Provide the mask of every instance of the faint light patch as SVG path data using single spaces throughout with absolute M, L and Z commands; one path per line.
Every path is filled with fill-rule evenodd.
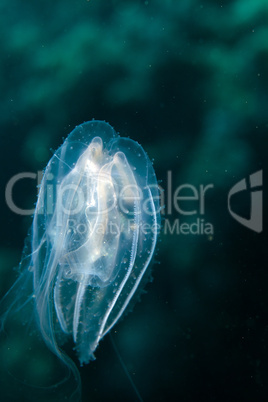
M 49 152 L 50 147 L 49 145 L 50 141 L 50 137 L 47 132 L 46 132 L 41 128 L 37 127 L 30 132 L 25 141 L 22 148 L 22 158 L 35 169 L 37 163 L 46 162 L 49 158 L 51 156 Z

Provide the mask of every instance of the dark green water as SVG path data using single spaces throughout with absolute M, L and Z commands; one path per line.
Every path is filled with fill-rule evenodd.
M 268 99 L 268 6 L 266 0 L 204 1 L 194 0 L 114 1 L 91 0 L 22 2 L 2 0 L 0 7 L 1 56 L 0 138 L 1 160 L 1 204 L 0 291 L 3 296 L 18 276 L 12 267 L 18 266 L 31 217 L 14 213 L 6 203 L 5 186 L 16 173 L 42 171 L 62 140 L 77 125 L 93 118 L 107 121 L 123 136 L 129 136 L 140 143 L 153 161 L 156 175 L 164 192 L 163 226 L 153 268 L 153 282 L 146 285 L 146 292 L 132 312 L 112 330 L 113 338 L 123 360 L 144 401 L 266 401 L 268 368 L 267 353 L 267 228 L 265 184 L 267 167 Z M 127 378 L 108 336 L 101 343 L 96 352 L 96 360 L 81 369 L 83 401 L 136 401 L 137 397 Z M 46 350 L 41 348 L 34 362 L 27 355 L 28 341 L 18 333 L 11 354 L 5 339 L 0 341 L 0 372 L 20 378 L 19 385 L 8 389 L 8 379 L 1 383 L 3 401 L 30 400 L 29 392 L 22 394 L 24 378 L 45 384 L 53 369 L 53 363 L 46 358 Z M 18 180 L 12 194 L 14 203 L 20 208 L 34 209 L 37 191 L 35 179 Z M 228 194 L 232 187 L 245 178 L 247 189 L 231 196 L 230 211 L 250 221 L 250 210 L 263 225 L 244 225 L 235 220 L 228 209 Z M 263 207 L 251 197 L 249 175 L 263 171 Z M 49 396 L 44 389 L 43 401 L 57 400 L 57 390 Z M 77 364 L 71 342 L 66 348 Z M 262 191 L 260 181 L 255 191 Z

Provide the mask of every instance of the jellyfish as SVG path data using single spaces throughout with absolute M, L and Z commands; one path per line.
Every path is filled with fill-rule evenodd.
M 121 138 L 108 123 L 101 121 L 90 121 L 77 126 L 69 135 L 61 146 L 54 154 L 46 167 L 40 187 L 32 225 L 26 241 L 20 266 L 20 275 L 1 303 L 1 321 L 3 330 L 7 319 L 21 315 L 27 328 L 27 314 L 20 313 L 25 310 L 33 312 L 32 319 L 39 335 L 51 352 L 65 365 L 77 384 L 76 389 L 73 393 L 75 401 L 80 391 L 80 377 L 76 365 L 65 350 L 64 345 L 73 343 L 80 365 L 84 365 L 95 359 L 95 352 L 100 341 L 123 316 L 137 292 L 148 280 L 149 268 L 155 250 L 160 223 L 159 190 L 153 166 L 141 145 L 129 138 Z

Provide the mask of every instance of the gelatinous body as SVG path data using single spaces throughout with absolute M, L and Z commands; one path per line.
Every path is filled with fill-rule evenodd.
M 63 335 L 72 336 L 80 363 L 85 363 L 94 358 L 94 352 L 100 340 L 113 326 L 122 315 L 143 278 L 154 253 L 159 225 L 159 203 L 157 180 L 151 163 L 141 146 L 132 139 L 118 137 L 109 124 L 99 121 L 93 121 L 82 124 L 73 130 L 62 145 L 55 153 L 46 168 L 40 189 L 33 222 L 32 233 L 30 270 L 33 274 L 35 303 L 39 325 L 43 338 L 53 351 L 58 354 L 58 344 L 64 339 Z

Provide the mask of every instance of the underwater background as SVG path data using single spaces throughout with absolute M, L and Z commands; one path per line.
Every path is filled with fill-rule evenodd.
M 264 182 L 266 175 L 268 140 L 268 2 L 264 0 L 161 0 L 117 0 L 31 1 L 26 2 L 2 0 L 0 4 L 1 58 L 0 138 L 1 160 L 1 207 L 0 294 L 4 295 L 16 278 L 24 242 L 31 222 L 31 216 L 22 216 L 11 211 L 5 200 L 5 187 L 14 175 L 23 172 L 41 172 L 62 141 L 75 126 L 93 118 L 109 122 L 121 136 L 129 136 L 140 143 L 154 162 L 154 169 L 165 195 L 162 232 L 159 237 L 152 273 L 153 278 L 131 313 L 117 324 L 111 332 L 118 352 L 144 401 L 233 401 L 267 401 L 268 362 L 267 358 L 268 326 L 267 220 L 264 207 L 263 229 L 258 232 L 242 225 L 232 217 L 228 209 L 228 193 L 234 185 L 255 172 L 263 171 Z M 82 380 L 82 401 L 137 401 L 137 396 L 107 335 L 96 350 L 96 360 L 79 369 Z M 0 372 L 9 372 L 11 364 L 23 383 L 23 375 L 43 379 L 50 376 L 50 369 L 43 349 L 34 364 L 29 364 L 23 351 L 24 337 L 14 348 L 11 362 L 6 362 L 6 344 L 3 339 L 0 345 Z M 178 214 L 169 198 L 168 181 L 172 177 L 172 195 L 178 186 L 188 184 L 200 191 L 200 186 L 212 185 L 205 194 L 204 208 L 196 201 L 182 200 L 181 209 L 195 214 Z M 37 195 L 37 184 L 32 179 L 16 183 L 13 195 L 15 203 L 21 208 L 33 209 Z M 233 197 L 232 210 L 240 216 L 250 219 L 251 198 L 249 190 Z M 7 392 L 4 386 L 1 391 L 1 400 L 28 400 L 19 387 Z M 177 225 L 192 225 L 192 232 L 176 231 Z M 43 396 L 43 401 L 57 400 L 56 388 L 51 396 Z M 267 204 L 267 196 L 264 189 L 263 207 Z M 210 224 L 209 233 L 201 229 Z M 193 196 L 185 189 L 184 196 Z M 72 357 L 79 364 L 73 352 Z

